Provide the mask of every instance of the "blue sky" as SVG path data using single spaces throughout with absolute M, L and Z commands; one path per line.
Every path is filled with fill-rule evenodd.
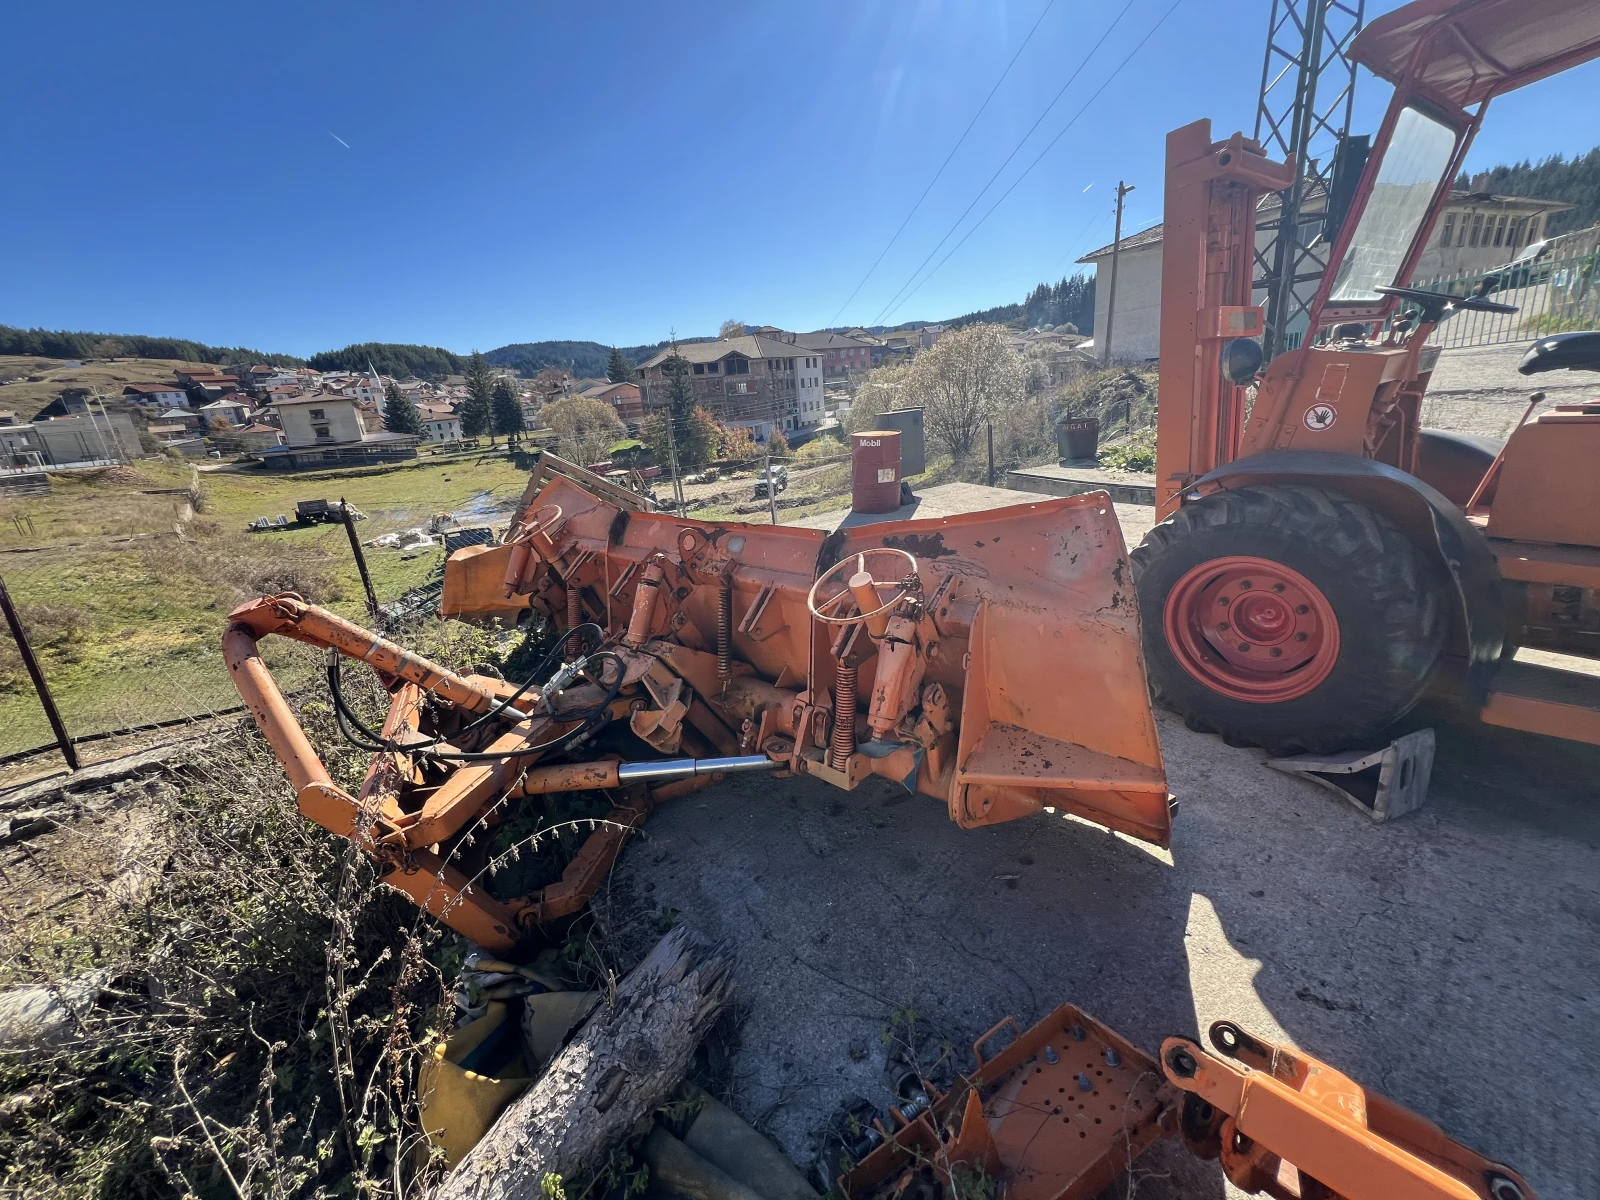
M 1159 220 L 1163 134 L 1208 115 L 1218 136 L 1252 126 L 1270 0 L 1231 4 L 1136 0 L 1107 35 L 1125 0 L 852 0 L 793 3 L 355 3 L 191 4 L 151 1 L 13 6 L 0 97 L 6 178 L 0 182 L 0 323 L 176 336 L 301 355 L 362 340 L 434 343 L 459 351 L 554 337 L 632 344 L 712 331 L 726 317 L 791 327 L 940 318 L 1020 298 L 1036 282 L 1074 270 L 1073 258 L 1109 240 L 1116 179 L 1132 182 L 1126 228 Z M 1586 150 L 1600 140 L 1592 120 L 1600 63 L 1499 101 L 1476 145 L 1471 166 Z M 1076 120 L 988 219 L 908 301 L 889 302 L 1080 65 L 1082 70 L 936 262 L 1080 110 Z M 1043 11 L 1043 21 L 945 173 L 855 300 L 839 310 L 916 201 Z M 1354 128 L 1374 129 L 1388 88 L 1363 77 Z

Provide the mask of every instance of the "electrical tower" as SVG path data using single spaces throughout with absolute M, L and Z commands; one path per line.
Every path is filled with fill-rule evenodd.
M 1332 188 L 1335 154 L 1348 132 L 1353 102 L 1356 68 L 1348 49 L 1363 23 L 1365 0 L 1273 0 L 1254 135 L 1270 157 L 1295 160 L 1295 183 L 1280 195 L 1281 209 L 1258 223 L 1258 229 L 1273 235 L 1270 244 L 1256 249 L 1257 276 L 1254 287 L 1267 292 L 1264 349 L 1267 361 L 1286 346 L 1297 319 L 1306 319 L 1314 287 L 1299 287 L 1320 279 L 1326 270 L 1329 247 L 1324 218 Z

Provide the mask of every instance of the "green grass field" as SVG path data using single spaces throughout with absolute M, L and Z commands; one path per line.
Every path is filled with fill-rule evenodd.
M 251 535 L 244 528 L 255 517 L 293 514 L 296 499 L 345 497 L 368 517 L 355 525 L 362 542 L 395 530 L 424 525 L 437 513 L 456 512 L 466 520 L 504 520 L 527 478 L 503 456 L 484 456 L 361 470 L 284 476 L 222 473 L 201 474 L 202 511 L 174 534 L 184 497 L 151 493 L 189 485 L 190 466 L 156 459 L 117 471 L 54 476 L 51 496 L 0 502 L 0 574 L 18 604 L 69 729 L 75 735 L 197 714 L 237 703 L 218 648 L 228 611 L 257 594 L 295 589 L 353 619 L 365 620 L 364 595 L 343 527 L 326 524 Z M 50 734 L 9 638 L 0 632 L 0 755 L 44 743 Z M 442 549 L 420 552 L 368 547 L 366 555 L 379 599 L 384 603 L 425 582 L 441 563 Z M 315 663 L 288 644 L 271 647 L 270 657 L 304 678 Z

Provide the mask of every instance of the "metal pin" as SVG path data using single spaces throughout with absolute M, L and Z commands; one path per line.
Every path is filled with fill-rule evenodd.
M 1074 1041 L 1084 1041 L 1086 1036 L 1084 1029 L 1079 1025 L 1073 1025 L 1068 1032 Z
M 1120 1057 L 1116 1050 L 1111 1047 L 1107 1047 L 1104 1052 L 1104 1061 L 1108 1067 L 1116 1067 L 1120 1065 Z
M 1060 1057 L 1052 1046 L 1046 1045 L 1043 1051 L 1044 1058 L 1047 1064 L 1051 1065 L 1055 1065 L 1059 1063 Z
M 1087 1093 L 1093 1090 L 1093 1084 L 1086 1073 L 1080 1073 L 1077 1077 L 1077 1083 L 1080 1091 Z

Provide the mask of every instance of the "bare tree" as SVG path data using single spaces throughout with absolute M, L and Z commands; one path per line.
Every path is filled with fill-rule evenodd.
M 611 445 L 626 436 L 626 428 L 610 407 L 602 402 L 582 397 L 573 397 L 547 403 L 541 413 L 541 420 L 560 437 L 560 453 L 571 461 L 584 465 L 606 459 Z
M 913 402 L 924 406 L 927 431 L 948 448 L 954 458 L 961 461 L 973 451 L 987 420 L 1023 402 L 1027 376 L 1022 357 L 1009 346 L 1004 327 L 981 323 L 945 333 L 932 348 L 918 355 L 907 374 L 907 389 Z
M 746 327 L 744 322 L 740 320 L 730 319 L 722 322 L 719 331 L 719 339 L 726 339 L 745 335 Z

